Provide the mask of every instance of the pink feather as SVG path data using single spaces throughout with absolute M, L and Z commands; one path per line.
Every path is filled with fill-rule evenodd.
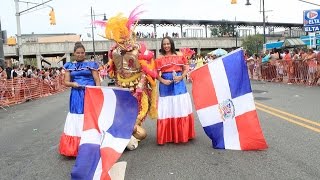
M 130 13 L 129 18 L 129 19 L 134 16 L 135 12 L 139 10 L 138 9 L 143 5 L 141 4 L 139 5 Z
M 102 27 L 106 27 L 107 23 L 106 21 L 96 20 L 97 21 L 93 21 L 92 24 Z
M 139 20 L 139 15 L 143 13 L 145 11 L 138 11 L 139 7 L 143 6 L 142 5 L 142 4 L 138 6 L 130 13 L 130 14 L 128 18 L 128 20 L 127 25 L 126 25 L 129 30 L 133 24 L 134 23 Z

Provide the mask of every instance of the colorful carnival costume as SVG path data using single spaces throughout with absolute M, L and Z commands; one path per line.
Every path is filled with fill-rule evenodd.
M 101 21 L 96 23 L 106 27 L 105 34 L 107 39 L 114 40 L 116 44 L 109 52 L 109 67 L 108 69 L 109 77 L 114 78 L 116 86 L 124 88 L 128 88 L 137 99 L 139 106 L 139 113 L 137 118 L 132 141 L 128 144 L 128 149 L 136 149 L 138 141 L 144 139 L 146 136 L 146 132 L 142 127 L 142 123 L 148 114 L 151 118 L 156 119 L 157 115 L 156 105 L 157 95 L 155 78 L 157 77 L 157 72 L 155 68 L 154 55 L 152 52 L 147 50 L 144 44 L 140 44 L 136 43 L 134 30 L 135 26 L 134 25 L 138 20 L 138 15 L 143 12 L 137 12 L 138 6 L 130 15 L 128 19 L 121 14 L 111 18 L 104 25 Z
M 64 69 L 70 72 L 71 81 L 79 84 L 83 88 L 71 88 L 70 100 L 69 107 L 69 112 L 67 116 L 64 128 L 64 131 L 60 139 L 59 150 L 60 154 L 67 156 L 77 156 L 79 143 L 80 143 L 80 139 L 83 128 L 84 116 L 84 99 L 85 91 L 84 86 L 95 86 L 95 82 L 91 72 L 91 70 L 98 70 L 98 64 L 94 62 L 90 61 L 85 61 L 81 62 L 68 62 L 64 65 Z
M 158 109 L 157 132 L 157 143 L 161 145 L 168 142 L 181 143 L 188 142 L 189 139 L 193 139 L 195 136 L 194 123 L 194 119 L 192 105 L 190 96 L 187 90 L 185 82 L 182 80 L 177 83 L 173 82 L 169 85 L 162 84 L 160 81 L 159 86 L 159 92 L 160 96 L 158 102 Z M 171 55 L 169 56 L 163 56 L 157 59 L 156 60 L 156 64 L 157 70 L 161 72 L 161 78 L 168 80 L 173 80 L 173 76 L 182 76 L 183 66 L 188 64 L 188 60 L 185 56 Z

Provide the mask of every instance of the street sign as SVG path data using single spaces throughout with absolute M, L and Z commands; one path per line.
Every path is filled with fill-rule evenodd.
M 320 9 L 316 10 L 307 10 L 303 12 L 303 20 L 304 28 L 306 32 L 311 32 L 320 31 Z
M 308 26 L 304 27 L 305 32 L 313 32 L 320 31 L 320 25 L 316 25 L 318 26 Z

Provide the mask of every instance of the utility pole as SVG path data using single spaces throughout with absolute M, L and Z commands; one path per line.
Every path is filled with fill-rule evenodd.
M 3 41 L 5 41 L 1 38 L 3 37 L 1 26 L 1 18 L 0 20 L 0 66 L 3 67 L 4 67 L 4 63 L 5 65 L 4 60 L 4 56 Z
M 264 0 L 260 0 L 260 13 L 261 11 L 261 3 L 262 5 L 263 19 L 263 42 L 265 45 L 266 41 L 266 33 L 265 29 L 266 25 L 265 18 L 265 11 Z M 251 5 L 250 0 L 247 0 L 246 4 L 244 5 Z
M 233 30 L 234 30 L 235 38 L 236 48 L 238 48 L 238 38 L 237 40 L 238 36 L 237 38 L 238 34 L 237 29 L 237 21 L 235 16 L 235 24 Z
M 24 64 L 23 54 L 22 50 L 22 46 L 21 29 L 20 19 L 19 4 L 19 0 L 15 0 L 16 13 L 16 17 L 17 31 L 17 41 L 18 45 L 17 50 L 19 56 L 18 60 L 19 58 L 19 64 Z
M 96 58 L 95 45 L 94 32 L 94 28 L 93 21 L 94 23 L 93 16 L 93 9 L 91 5 L 91 26 L 92 34 L 93 48 L 94 59 Z
M 17 50 L 19 57 L 19 62 L 20 64 L 24 64 L 23 53 L 22 49 L 22 45 L 21 28 L 20 17 L 22 13 L 26 12 L 32 9 L 36 8 L 45 4 L 53 0 L 48 0 L 44 2 L 38 4 L 32 7 L 27 9 L 20 12 L 19 5 L 19 0 L 13 0 L 15 1 L 16 15 L 17 33 L 17 41 L 18 45 Z M 29 2 L 22 1 L 21 2 L 27 3 Z
M 265 25 L 266 27 L 265 18 L 265 11 L 264 0 L 262 0 L 262 4 L 263 18 L 263 44 L 267 43 L 266 42 L 266 36 Z

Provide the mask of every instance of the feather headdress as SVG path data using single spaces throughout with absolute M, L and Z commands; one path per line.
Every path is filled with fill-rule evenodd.
M 113 40 L 118 43 L 122 43 L 131 39 L 133 33 L 138 21 L 139 21 L 139 15 L 140 15 L 145 11 L 140 11 L 139 8 L 143 5 L 139 5 L 130 13 L 129 17 L 125 17 L 122 13 L 120 13 L 115 16 L 110 18 L 107 22 L 101 21 L 95 21 L 94 23 L 99 26 L 105 27 L 105 38 L 112 40 Z
M 191 57 L 194 53 L 195 55 L 195 51 L 190 49 L 191 48 L 184 48 L 180 49 L 180 51 L 183 55 L 184 56 L 188 58 L 192 58 Z

